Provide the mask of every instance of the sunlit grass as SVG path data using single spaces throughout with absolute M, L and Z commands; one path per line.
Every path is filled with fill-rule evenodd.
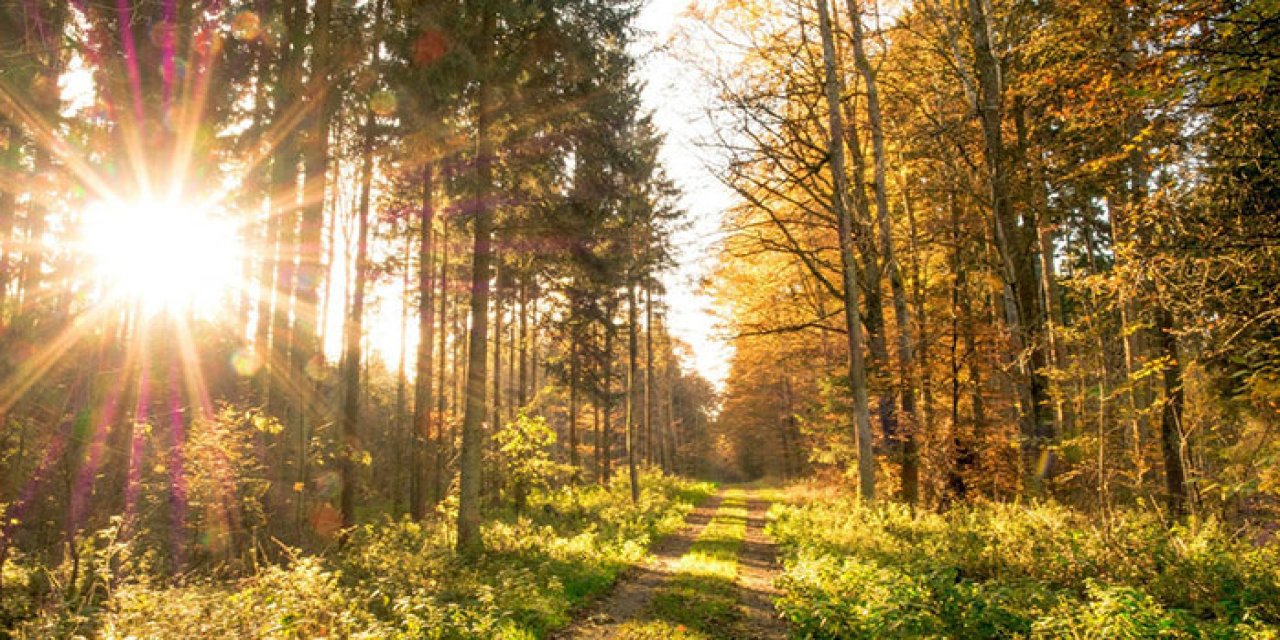
M 739 637 L 741 618 L 736 581 L 740 548 L 745 537 L 747 511 L 743 490 L 735 489 L 727 492 L 715 516 L 689 550 L 674 566 L 674 575 L 655 594 L 645 614 L 639 619 L 623 626 L 618 637 L 630 640 L 644 640 L 652 638 L 677 638 L 693 640 Z
M 643 474 L 641 502 L 632 504 L 626 483 L 532 492 L 527 517 L 493 511 L 482 529 L 487 552 L 479 558 L 460 558 L 451 546 L 455 530 L 449 521 L 436 519 L 419 522 L 385 518 L 355 527 L 346 547 L 317 555 L 295 554 L 289 563 L 267 565 L 246 575 L 223 580 L 203 575 L 174 586 L 153 582 L 134 569 L 142 557 L 92 566 L 93 576 L 114 587 L 93 597 L 66 587 L 69 566 L 47 568 L 47 575 L 58 581 L 46 603 L 25 600 L 28 591 L 0 593 L 0 613 L 20 623 L 11 636 L 31 640 L 56 637 L 149 638 L 351 638 L 386 639 L 461 638 L 521 640 L 544 637 L 568 623 L 575 609 L 605 591 L 625 568 L 641 560 L 651 542 L 680 528 L 689 511 L 713 491 L 714 486 L 647 472 Z M 40 568 L 11 557 L 5 568 L 6 585 L 30 583 Z M 680 638 L 676 633 L 649 637 Z
M 1105 526 L 1089 520 L 1090 516 L 1056 504 L 987 504 L 962 506 L 942 514 L 912 511 L 903 505 L 880 504 L 870 508 L 850 496 L 813 499 L 807 503 L 775 505 L 769 533 L 778 540 L 784 572 L 777 584 L 783 591 L 777 605 L 799 637 L 840 640 L 921 637 L 1024 638 L 1276 638 L 1280 616 L 1280 574 L 1276 570 L 1279 549 L 1236 536 L 1213 518 L 1170 528 L 1153 513 L 1117 511 Z

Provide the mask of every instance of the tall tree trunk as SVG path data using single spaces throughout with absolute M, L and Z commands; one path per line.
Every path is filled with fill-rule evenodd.
M 518 339 L 518 362 L 517 405 L 524 408 L 529 401 L 527 385 L 528 381 L 528 340 L 530 296 L 529 292 L 530 288 L 526 282 L 520 289 L 520 309 Z
M 363 319 L 365 300 L 365 290 L 368 267 L 368 234 L 373 170 L 374 116 L 370 109 L 365 115 L 361 176 L 361 188 L 357 224 L 358 224 L 355 269 L 352 297 L 345 336 L 343 383 L 344 391 L 343 409 L 340 430 L 340 445 L 339 466 L 341 478 L 340 512 L 344 529 L 355 525 L 356 466 L 362 450 L 358 430 L 360 402 L 360 372 L 362 360 Z
M 1181 365 L 1177 352 L 1177 344 L 1172 315 L 1167 309 L 1159 308 L 1156 314 L 1157 329 L 1159 333 L 1163 361 L 1162 376 L 1164 395 L 1161 418 L 1162 451 L 1165 470 L 1166 490 L 1169 510 L 1175 517 L 1185 515 L 1187 508 L 1187 493 L 1185 485 L 1185 471 L 1183 461 L 1183 441 L 1182 420 L 1184 400 Z
M 871 503 L 875 498 L 875 461 L 873 456 L 863 348 L 862 320 L 859 305 L 860 292 L 857 278 L 852 231 L 853 222 L 845 201 L 848 190 L 844 159 L 844 130 L 841 115 L 841 84 L 836 66 L 832 26 L 826 0 L 818 0 L 819 26 L 823 44 L 825 76 L 825 89 L 829 120 L 828 151 L 833 183 L 832 205 L 838 221 L 848 355 L 848 369 L 853 398 L 854 429 L 858 453 L 859 488 L 862 499 Z
M 595 444 L 593 452 L 593 476 L 598 484 L 603 484 L 603 460 L 602 456 L 603 444 L 603 432 L 601 424 L 601 412 L 598 404 L 593 404 L 592 410 L 593 424 L 593 431 L 595 439 Z
M 310 124 L 303 139 L 304 178 L 299 232 L 295 319 L 296 349 L 295 361 L 302 363 L 303 370 L 317 373 L 323 365 L 324 356 L 318 330 L 319 305 L 318 292 L 323 275 L 321 254 L 325 196 L 329 149 L 329 132 L 331 117 L 329 94 L 332 70 L 330 43 L 332 0 L 314 0 L 311 39 L 313 49 L 310 64 L 310 76 L 305 96 L 294 93 L 294 98 L 308 100 Z
M 441 218 L 441 225 L 439 287 L 439 299 L 438 314 L 440 325 L 438 333 L 437 396 L 436 426 L 432 449 L 433 457 L 430 462 L 432 478 L 429 498 L 434 504 L 443 499 L 446 491 L 445 480 L 445 453 L 451 446 L 451 439 L 444 429 L 449 422 L 446 418 L 446 400 L 447 394 L 445 374 L 445 366 L 448 359 L 446 340 L 448 329 L 447 303 L 450 297 L 449 292 L 448 267 L 449 263 L 449 225 L 447 219 Z M 461 342 L 460 338 L 455 335 L 455 340 Z M 456 406 L 450 409 L 456 412 Z
M 570 345 L 570 396 L 568 425 L 569 455 L 571 470 L 571 482 L 575 484 L 579 481 L 578 433 L 577 429 L 579 404 L 578 392 L 579 388 L 579 347 L 576 334 Z M 571 321 L 571 325 L 576 333 L 577 327 Z
M 277 461 L 282 474 L 280 487 L 288 487 L 298 483 L 304 490 L 284 493 L 283 502 L 293 501 L 293 524 L 296 531 L 301 531 L 305 523 L 309 477 L 308 436 L 304 427 L 290 419 L 289 410 L 293 398 L 288 385 L 276 383 L 297 380 L 301 373 L 291 368 L 289 360 L 290 331 L 289 320 L 293 292 L 297 213 L 298 144 L 296 134 L 281 136 L 272 153 L 270 175 L 270 208 L 267 231 L 273 257 L 263 263 L 264 288 L 269 270 L 270 288 L 259 302 L 259 349 L 264 362 L 261 384 L 262 401 L 268 412 L 281 421 L 285 428 L 281 434 L 286 444 L 280 448 L 282 456 L 294 456 L 296 463 L 292 470 L 286 460 Z M 293 116 L 293 99 L 302 92 L 301 62 L 305 29 L 305 4 L 299 0 L 288 0 L 279 7 L 278 17 L 285 28 L 285 40 L 280 43 L 277 64 L 278 80 L 273 88 L 274 118 L 279 120 Z
M 539 344 L 538 340 L 539 322 L 538 306 L 539 296 L 535 283 L 535 289 L 533 295 L 528 341 L 529 359 L 529 388 L 528 395 L 531 399 L 536 397 L 540 389 L 539 384 Z
M 901 449 L 900 432 L 892 387 L 881 282 L 883 274 L 875 241 L 875 235 L 863 177 L 866 172 L 863 152 L 852 102 L 844 108 L 845 139 L 853 167 L 847 176 L 849 200 L 846 205 L 852 219 L 854 246 L 862 258 L 860 274 L 855 266 L 855 273 L 860 276 L 861 291 L 866 301 L 866 310 L 862 317 L 868 354 L 866 369 L 873 373 L 871 383 L 881 391 L 877 394 L 876 413 L 886 440 L 897 456 Z
M 434 338 L 433 272 L 432 229 L 435 217 L 434 194 L 434 165 L 429 161 L 422 166 L 422 212 L 419 232 L 418 279 L 419 305 L 418 313 L 419 335 L 416 369 L 414 418 L 415 434 L 413 449 L 421 453 L 418 462 L 428 462 L 414 469 L 415 481 L 411 484 L 417 489 L 411 497 L 411 514 L 414 519 L 422 519 L 429 511 L 427 501 L 436 497 L 438 489 L 434 481 L 436 476 L 431 466 L 436 457 L 435 451 L 439 444 L 433 431 L 432 396 L 432 374 Z
M 958 348 L 960 339 L 960 319 L 968 316 L 967 295 L 967 266 L 962 262 L 959 207 L 953 192 L 948 197 L 950 205 L 950 237 L 952 249 L 950 269 L 953 275 L 951 291 L 949 360 L 951 384 L 950 420 L 951 434 L 950 450 L 951 457 L 947 478 L 947 502 L 963 503 L 968 494 L 967 477 L 976 460 L 971 442 L 965 438 L 961 428 L 960 410 L 962 365 Z M 973 341 L 971 332 L 966 335 L 966 358 L 973 359 Z M 975 392 L 975 411 L 979 409 Z
M 16 217 L 16 193 L 10 188 L 0 188 L 0 327 L 6 326 L 8 318 L 7 306 L 9 285 L 12 279 L 10 267 L 14 251 L 13 235 Z M 6 146 L 0 147 L 0 175 L 18 175 L 21 166 L 22 146 L 19 141 L 17 127 L 0 121 L 0 141 Z M 1 562 L 0 569 L 4 569 Z
M 496 274 L 494 279 L 493 314 L 494 321 L 493 342 L 493 400 L 491 429 L 500 430 L 502 423 L 502 402 L 503 398 L 502 389 L 502 348 L 504 304 L 504 263 L 499 259 L 496 265 Z M 499 232 L 496 242 L 501 246 L 501 236 Z
M 877 219 L 881 240 L 880 250 L 889 278 L 897 327 L 899 387 L 903 412 L 908 422 L 900 436 L 902 445 L 902 492 L 904 501 L 913 506 L 918 501 L 919 463 L 915 430 L 921 426 L 915 403 L 915 384 L 914 343 L 912 336 L 912 321 L 908 307 L 901 269 L 895 252 L 887 193 L 886 156 L 882 118 L 876 76 L 865 52 L 861 15 L 856 0 L 847 0 L 852 28 L 852 38 L 855 62 L 866 84 L 868 118 L 872 136 L 875 198 L 877 207 Z
M 406 215 L 403 230 L 403 250 L 402 257 L 403 271 L 400 286 L 400 334 L 396 375 L 396 390 L 395 437 L 397 441 L 403 437 L 403 441 L 397 448 L 397 459 L 402 462 L 407 458 L 408 480 L 407 512 L 413 512 L 413 497 L 417 480 L 414 473 L 418 466 L 418 452 L 415 448 L 416 443 L 415 430 L 409 411 L 408 403 L 407 372 L 407 337 L 410 317 L 409 302 L 411 295 L 411 266 L 413 242 L 409 220 Z M 401 483 L 397 481 L 393 497 L 399 506 Z M 329 289 L 326 278 L 326 291 Z
M 1039 284 L 1035 276 L 1032 245 L 1028 242 L 1027 231 L 1019 222 L 1011 198 L 1011 175 L 1002 138 L 1003 111 L 1001 70 L 991 42 L 989 21 L 983 0 L 969 0 L 969 24 L 974 44 L 979 93 L 978 112 L 983 129 L 985 158 L 989 175 L 989 193 L 993 213 L 996 244 L 1001 262 L 1003 279 L 1011 293 L 1012 304 L 1010 316 L 1016 351 L 1028 351 L 1030 358 L 1017 357 L 1018 362 L 1029 361 L 1019 382 L 1023 399 L 1022 425 L 1024 465 L 1032 472 L 1027 479 L 1038 486 L 1050 469 L 1046 448 L 1053 436 L 1052 417 L 1048 409 L 1047 382 L 1044 376 L 1044 350 L 1038 343 L 1040 319 L 1038 297 Z
M 614 309 L 611 303 L 608 308 L 604 328 L 604 343 L 602 393 L 603 411 L 602 434 L 602 480 L 607 485 L 612 479 L 613 436 L 612 431 L 612 415 L 613 403 L 612 390 L 614 349 L 613 344 L 615 329 L 613 318 Z
M 493 91 L 490 78 L 481 78 L 479 86 L 476 115 L 477 156 L 476 161 L 478 202 L 482 203 L 474 217 L 474 242 L 470 308 L 471 323 L 469 341 L 466 393 L 460 457 L 460 486 L 457 547 L 459 552 L 470 554 L 483 548 L 480 532 L 481 517 L 480 510 L 484 413 L 486 405 L 485 383 L 487 378 L 488 316 L 492 254 L 493 217 L 492 205 L 494 148 L 492 139 Z M 486 68 L 493 66 L 492 37 L 495 26 L 495 16 L 490 12 L 483 17 L 484 25 L 479 36 L 481 44 L 480 63 Z
M 638 324 L 636 283 L 633 278 L 628 287 L 628 355 L 626 425 L 626 450 L 632 503 L 639 503 L 639 483 L 636 454 L 636 431 L 637 413 L 636 409 L 638 372 Z
M 653 371 L 654 364 L 653 343 L 653 309 L 652 282 L 647 282 L 645 288 L 646 336 L 646 345 L 645 350 L 646 356 L 645 375 L 643 399 L 644 404 L 643 413 L 643 420 L 646 444 L 647 462 L 652 465 L 655 461 L 655 439 L 654 435 L 652 403 L 654 396 L 652 389 L 654 380 Z
M 507 369 L 505 381 L 505 396 L 507 397 L 506 412 L 507 421 L 513 420 L 517 412 L 521 407 L 517 400 L 517 393 L 515 388 L 517 366 L 518 318 L 518 297 L 512 297 L 510 307 L 510 317 L 507 326 L 507 356 L 506 365 Z

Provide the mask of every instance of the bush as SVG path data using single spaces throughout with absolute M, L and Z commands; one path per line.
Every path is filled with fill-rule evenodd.
M 771 530 L 782 546 L 785 571 L 779 583 L 785 592 L 777 605 L 803 638 L 928 637 L 1006 638 L 1013 637 L 1122 638 L 1189 637 L 1275 637 L 1280 620 L 1280 547 L 1256 547 L 1213 520 L 1195 521 L 1168 529 L 1152 514 L 1136 511 L 1121 513 L 1101 525 L 1082 514 L 1054 504 L 1023 505 L 983 504 L 940 514 L 914 515 L 898 504 L 866 508 L 847 498 L 826 496 L 802 506 L 776 506 Z
M 625 483 L 604 487 L 544 489 L 529 494 L 527 515 L 487 521 L 482 531 L 488 553 L 478 559 L 463 561 L 452 552 L 453 531 L 449 523 L 386 519 L 352 529 L 343 550 L 320 556 L 295 556 L 286 566 L 269 566 L 233 582 L 196 577 L 176 587 L 156 584 L 143 575 L 123 579 L 93 607 L 69 611 L 59 599 L 44 601 L 40 612 L 17 627 L 16 637 L 184 638 L 189 637 L 282 638 L 534 638 L 566 623 L 573 608 L 606 589 L 624 567 L 641 559 L 650 541 L 678 529 L 693 503 L 711 494 L 712 486 L 646 472 L 640 502 L 632 505 Z M 6 599 L 5 610 L 27 611 Z

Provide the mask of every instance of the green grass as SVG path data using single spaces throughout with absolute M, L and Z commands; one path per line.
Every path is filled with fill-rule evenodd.
M 742 619 L 736 582 L 739 550 L 745 535 L 747 510 L 742 490 L 729 490 L 715 516 L 689 550 L 675 565 L 674 574 L 654 595 L 644 615 L 638 620 L 625 624 L 618 636 L 630 640 L 669 638 L 689 640 L 702 640 L 739 637 Z
M 1256 546 L 1212 519 L 1167 528 L 1152 514 L 1138 512 L 1118 513 L 1108 522 L 1056 505 L 979 504 L 942 514 L 914 514 L 897 504 L 866 508 L 849 499 L 830 495 L 810 495 L 807 504 L 775 505 L 771 532 L 781 545 L 784 573 L 779 582 L 785 593 L 777 603 L 798 637 L 839 639 L 948 637 L 987 638 L 1280 638 L 1280 545 Z
M 498 514 L 482 527 L 487 553 L 478 559 L 464 560 L 453 554 L 451 523 L 389 520 L 358 526 L 344 549 L 319 556 L 300 556 L 287 565 L 267 567 L 233 581 L 194 576 L 173 587 L 142 575 L 107 575 L 108 563 L 97 568 L 100 598 L 77 598 L 68 590 L 47 589 L 38 600 L 25 599 L 39 581 L 6 582 L 0 605 L 24 599 L 23 616 L 12 636 L 20 638 L 84 637 L 105 639 L 215 637 L 291 639 L 316 637 L 387 639 L 476 638 L 536 639 L 567 623 L 574 608 L 608 588 L 624 568 L 642 560 L 651 541 L 679 529 L 692 506 L 715 491 L 712 485 L 646 473 L 640 503 L 632 504 L 625 481 L 610 486 L 535 492 L 530 498 L 526 517 Z M 32 572 L 56 578 L 62 569 L 55 567 Z M 12 561 L 6 575 L 15 575 Z

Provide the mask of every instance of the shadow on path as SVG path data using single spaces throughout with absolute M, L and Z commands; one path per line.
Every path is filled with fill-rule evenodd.
M 749 489 L 727 489 L 700 506 L 686 520 L 686 528 L 654 545 L 647 562 L 624 575 L 612 592 L 587 611 L 577 622 L 551 637 L 558 639 L 679 640 L 782 640 L 788 636 L 786 623 L 776 614 L 772 601 L 779 595 L 773 583 L 779 572 L 774 544 L 764 534 L 770 502 Z
M 719 509 L 723 496 L 723 490 L 694 509 L 685 519 L 685 528 L 653 544 L 646 562 L 624 573 L 610 592 L 586 610 L 576 622 L 550 637 L 557 640 L 592 640 L 616 637 L 622 624 L 639 616 L 650 604 L 654 595 L 675 571 L 676 564 L 689 550 Z

